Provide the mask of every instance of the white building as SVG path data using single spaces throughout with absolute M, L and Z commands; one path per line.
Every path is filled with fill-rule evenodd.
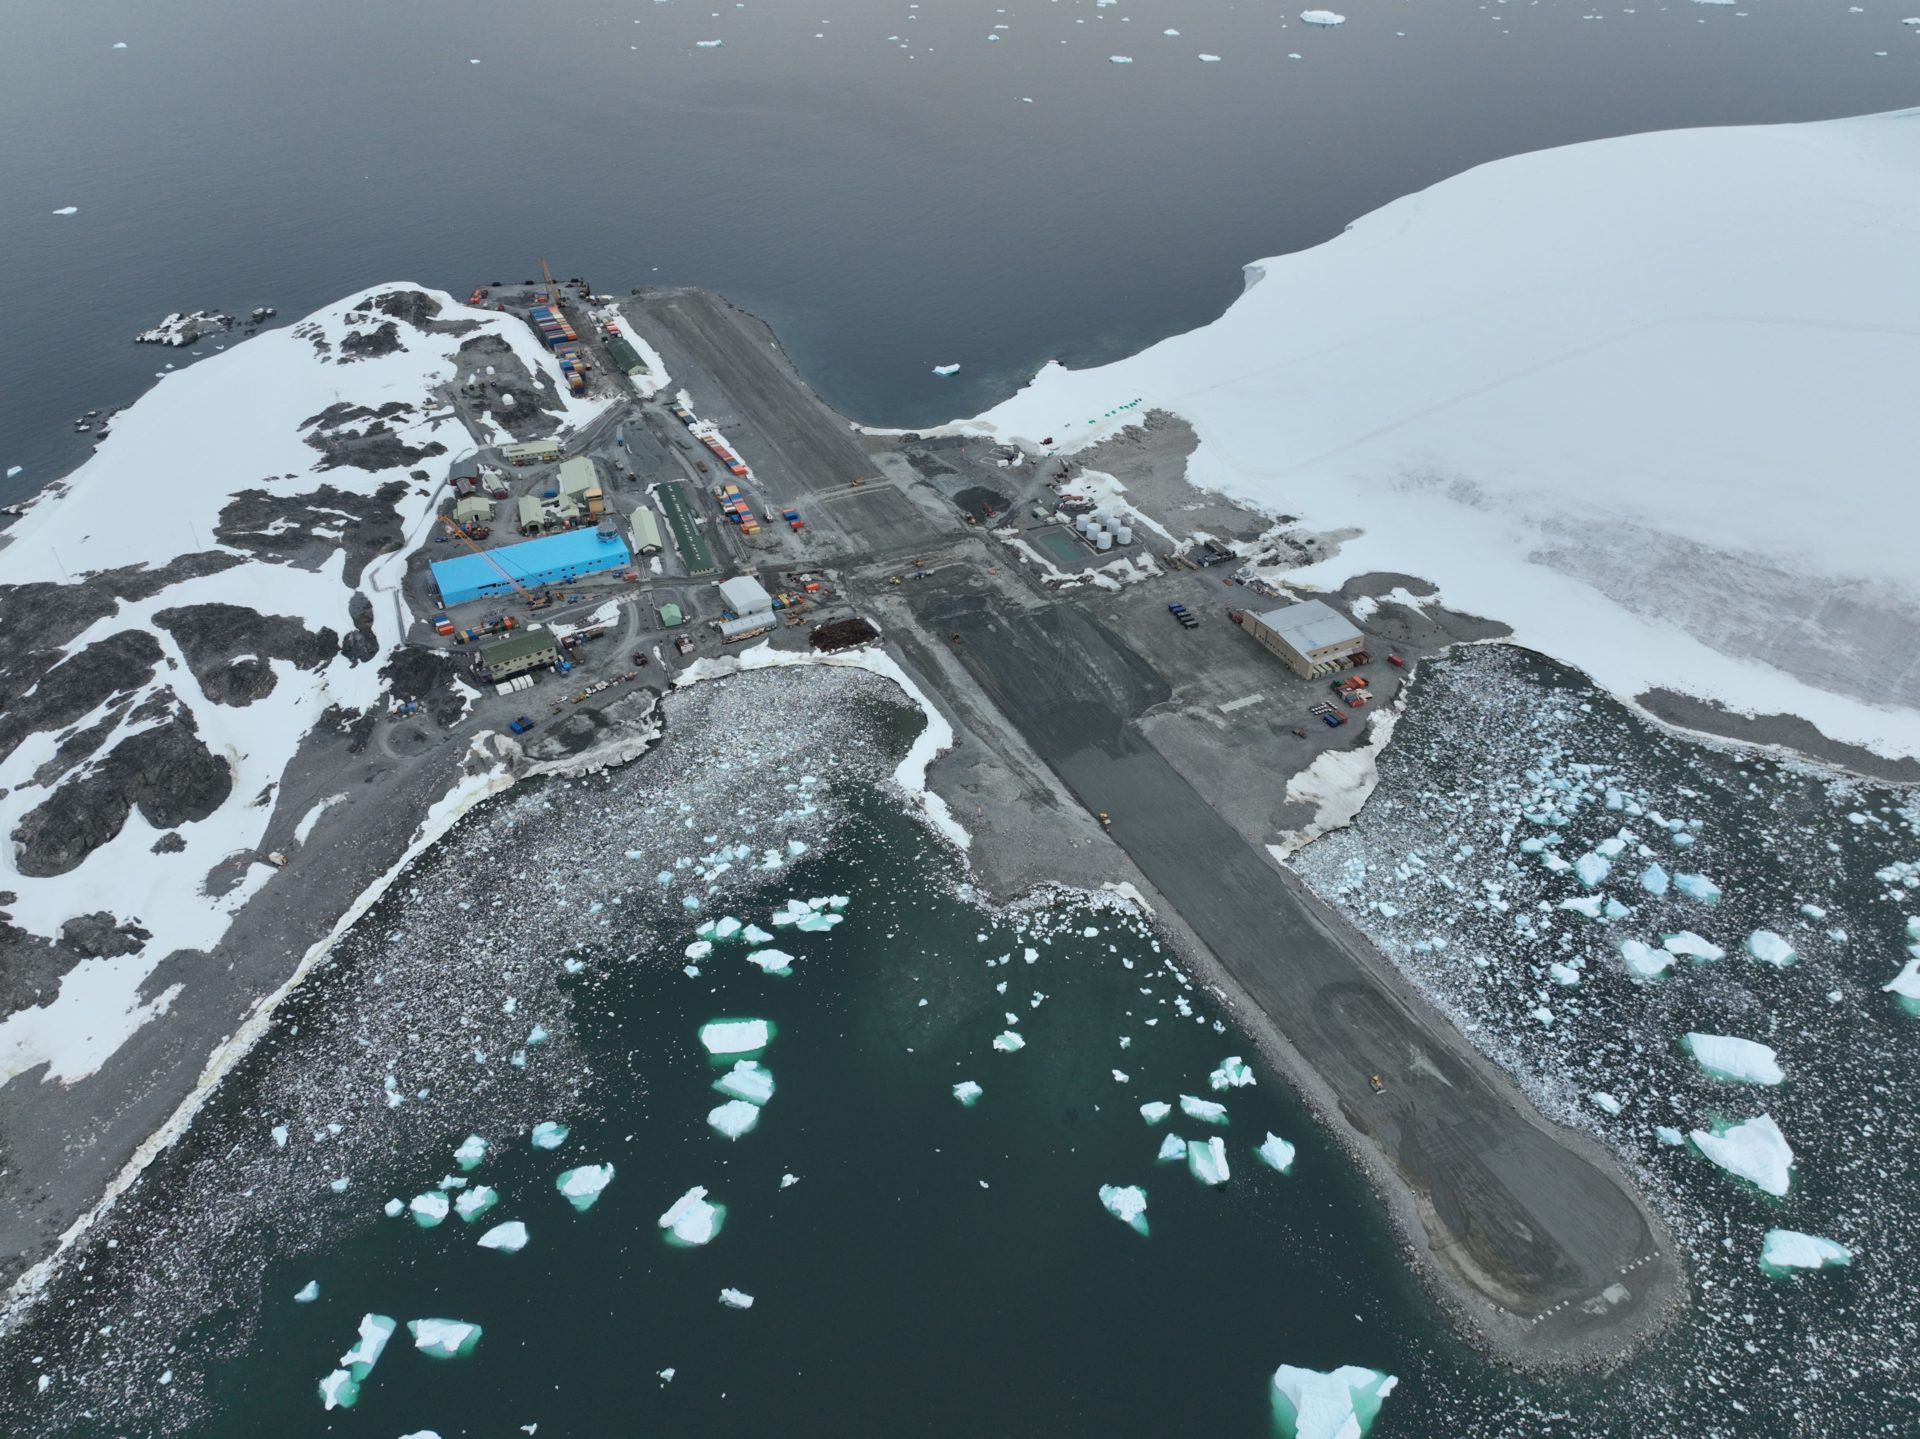
M 739 576 L 722 582 L 719 586 L 721 598 L 725 607 L 742 620 L 758 617 L 770 618 L 773 610 L 772 598 L 758 580 L 750 576 Z
M 1286 662 L 1301 678 L 1311 678 L 1338 668 L 1341 661 L 1362 649 L 1364 641 L 1359 629 L 1321 600 L 1308 600 L 1259 614 L 1248 613 L 1243 616 L 1243 626 L 1266 648 Z

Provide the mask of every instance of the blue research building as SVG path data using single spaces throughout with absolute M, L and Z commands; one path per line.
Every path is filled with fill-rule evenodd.
M 451 607 L 476 599 L 505 595 L 514 590 L 506 575 L 527 589 L 568 583 L 587 575 L 625 568 L 631 563 L 628 548 L 616 535 L 602 535 L 597 529 L 585 528 L 431 563 L 430 569 L 444 605 Z

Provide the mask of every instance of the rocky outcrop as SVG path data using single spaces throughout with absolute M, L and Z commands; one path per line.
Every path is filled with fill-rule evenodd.
M 371 495 L 355 493 L 327 484 L 299 495 L 275 494 L 263 488 L 239 491 L 222 510 L 215 534 L 221 543 L 305 568 L 315 568 L 343 549 L 347 552 L 343 580 L 349 585 L 357 584 L 367 564 L 376 556 L 403 548 L 405 536 L 394 505 L 408 488 L 403 481 L 388 481 Z
M 158 640 L 144 631 L 128 630 L 100 639 L 44 669 L 47 654 L 31 652 L 17 659 L 30 661 L 38 656 L 41 665 L 31 667 L 24 663 L 0 675 L 0 759 L 11 753 L 27 735 L 68 726 L 92 713 L 116 694 L 132 694 L 150 681 L 163 656 Z M 10 603 L 5 612 L 10 620 L 14 612 Z M 31 633 L 31 627 L 20 627 L 19 632 Z
M 26 814 L 13 832 L 17 869 L 27 877 L 50 877 L 71 872 L 96 849 L 117 836 L 135 807 L 149 824 L 160 830 L 207 818 L 227 799 L 233 785 L 229 765 L 206 748 L 192 715 L 169 690 L 162 690 L 131 718 L 160 720 L 121 742 L 90 768 L 69 777 L 39 806 Z
M 311 632 L 300 619 L 277 615 L 264 615 L 240 606 L 218 603 L 178 607 L 156 612 L 153 620 L 175 638 L 204 694 L 217 703 L 242 707 L 272 692 L 277 681 L 268 660 L 281 659 L 308 670 L 323 668 L 339 651 L 339 637 L 330 627 Z

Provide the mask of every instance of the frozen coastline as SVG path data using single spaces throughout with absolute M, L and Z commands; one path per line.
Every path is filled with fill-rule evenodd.
M 1330 558 L 1288 576 L 1328 589 L 1364 571 L 1408 572 L 1438 584 L 1445 605 L 1512 624 L 1516 641 L 1576 665 L 1627 700 L 1658 690 L 1716 701 L 1739 713 L 1797 715 L 1831 739 L 1889 756 L 1920 756 L 1920 680 L 1906 660 L 1906 637 L 1920 602 L 1906 538 L 1920 528 L 1920 495 L 1903 474 L 1920 432 L 1902 383 L 1920 360 L 1920 299 L 1906 277 L 1920 230 L 1920 111 L 1814 124 L 1664 132 L 1578 145 L 1488 164 L 1380 209 L 1321 247 L 1249 266 L 1247 291 L 1218 321 L 1105 367 L 1071 372 L 1053 364 L 1006 404 L 952 428 L 1074 453 L 1157 407 L 1186 417 L 1202 437 L 1188 471 L 1193 483 L 1329 532 L 1358 528 Z

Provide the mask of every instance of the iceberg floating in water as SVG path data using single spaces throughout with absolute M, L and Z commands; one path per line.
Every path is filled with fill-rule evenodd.
M 1715 962 L 1725 957 L 1725 950 L 1693 932 L 1688 930 L 1662 936 L 1662 947 L 1674 956 L 1688 956 L 1704 962 Z
M 1770 930 L 1761 929 L 1753 932 L 1747 939 L 1744 946 L 1749 956 L 1756 961 L 1780 968 L 1784 968 L 1794 963 L 1797 956 L 1791 945 L 1784 937 Z
M 1715 1165 L 1777 1197 L 1784 1196 L 1790 1187 L 1790 1171 L 1794 1161 L 1793 1150 L 1770 1115 L 1763 1114 L 1746 1121 L 1714 1131 L 1694 1129 L 1689 1136 L 1696 1148 Z
M 471 1353 L 482 1337 L 482 1328 L 479 1324 L 440 1318 L 428 1318 L 409 1321 L 407 1326 L 418 1350 L 432 1358 L 445 1359 L 464 1357 Z
M 450 1202 L 444 1192 L 435 1191 L 417 1195 L 410 1202 L 408 1207 L 416 1224 L 423 1228 L 432 1228 L 444 1221 L 450 1210 Z
M 1229 1181 L 1230 1175 L 1224 1140 L 1215 1136 L 1203 1141 L 1190 1141 L 1187 1146 L 1187 1158 L 1189 1170 L 1193 1177 L 1210 1186 L 1222 1185 Z
M 1630 973 L 1638 980 L 1652 980 L 1660 978 L 1673 964 L 1675 956 L 1667 949 L 1656 949 L 1638 940 L 1624 940 L 1620 945 L 1621 956 Z
M 1300 13 L 1299 17 L 1304 23 L 1326 27 L 1334 27 L 1345 23 L 1346 17 L 1339 13 L 1324 9 L 1310 9 Z
M 1572 866 L 1575 876 L 1582 885 L 1589 889 L 1595 888 L 1606 879 L 1611 870 L 1611 862 L 1603 856 L 1590 850 L 1578 858 Z
M 775 1090 L 775 1081 L 771 1072 L 755 1060 L 742 1060 L 713 1084 L 712 1088 L 732 1099 L 744 1101 L 753 1105 L 763 1105 L 769 1101 Z
M 689 1190 L 659 1218 L 659 1226 L 668 1231 L 671 1239 L 683 1245 L 693 1246 L 706 1245 L 720 1231 L 724 1218 L 724 1207 L 707 1201 L 706 1187 L 696 1187 Z
M 1166 1118 L 1171 1112 L 1172 1106 L 1166 1102 L 1156 1101 L 1151 1101 L 1140 1105 L 1140 1113 L 1148 1125 L 1156 1125 Z
M 543 1121 L 536 1124 L 532 1130 L 531 1141 L 534 1147 L 543 1150 L 554 1150 L 566 1140 L 571 1130 L 567 1125 L 554 1121 Z
M 479 1247 L 507 1253 L 516 1253 L 525 1247 L 529 1237 L 526 1225 L 520 1221 L 508 1221 L 495 1226 L 482 1235 L 477 1242 Z
M 709 1126 L 728 1139 L 735 1140 L 752 1131 L 759 1122 L 761 1111 L 759 1107 L 744 1100 L 732 1099 L 710 1111 L 706 1121 Z
M 341 1368 L 349 1372 L 355 1380 L 364 1380 L 378 1361 L 398 1324 L 392 1317 L 367 1312 L 360 1318 L 357 1341 L 338 1361 Z
M 1759 1264 L 1762 1269 L 1775 1277 L 1784 1277 L 1794 1270 L 1816 1270 L 1831 1266 L 1848 1266 L 1853 1256 L 1849 1249 L 1829 1239 L 1792 1230 L 1772 1229 L 1765 1234 Z
M 933 366 L 933 373 L 940 376 L 948 376 L 958 372 L 961 366 L 957 363 Z
M 1229 1056 L 1209 1076 L 1210 1087 L 1217 1091 L 1255 1084 L 1255 1076 L 1249 1066 L 1238 1056 Z
M 754 1297 L 735 1288 L 728 1287 L 722 1289 L 719 1296 L 719 1303 L 726 1307 L 742 1310 L 749 1309 L 754 1305 Z
M 1673 876 L 1674 888 L 1685 897 L 1707 905 L 1717 905 L 1723 895 L 1717 885 L 1704 875 L 1683 873 Z
M 490 1186 L 480 1185 L 461 1193 L 454 1202 L 455 1210 L 462 1221 L 470 1223 L 484 1215 L 498 1203 L 498 1192 Z
M 1668 892 L 1672 878 L 1657 861 L 1652 863 L 1640 874 L 1639 881 L 1641 887 L 1651 895 L 1662 896 Z
M 337 1369 L 318 1382 L 318 1393 L 324 1409 L 330 1411 L 336 1407 L 352 1408 L 359 1398 L 359 1383 L 347 1370 Z
M 973 1107 L 978 1101 L 983 1093 L 983 1087 L 976 1082 L 969 1080 L 955 1084 L 952 1088 L 953 1097 L 964 1107 Z
M 1186 1156 L 1186 1141 L 1177 1134 L 1169 1133 L 1162 1141 L 1156 1157 L 1160 1162 L 1176 1162 L 1184 1160 Z
M 390 1198 L 384 1206 L 384 1212 L 388 1218 L 396 1218 L 406 1211 L 407 1206 L 397 1198 Z
M 1224 1104 L 1187 1095 L 1181 1095 L 1179 1099 L 1180 1109 L 1189 1117 L 1209 1124 L 1224 1125 L 1228 1122 L 1227 1112 Z
M 794 956 L 776 948 L 763 948 L 750 952 L 746 957 L 748 962 L 768 974 L 783 977 L 791 976 Z
M 1920 957 L 1908 961 L 1898 975 L 1882 987 L 1882 991 L 1894 994 L 1903 1008 L 1912 1013 L 1920 1014 Z
M 715 1057 L 743 1056 L 756 1054 L 766 1048 L 777 1031 L 770 1021 L 753 1020 L 716 1020 L 702 1026 L 699 1032 L 700 1043 Z
M 1100 1201 L 1109 1213 L 1143 1236 L 1148 1234 L 1147 1197 L 1143 1188 L 1137 1186 L 1102 1185 L 1098 1192 Z
M 1005 1053 L 1016 1052 L 1025 1047 L 1025 1040 L 1020 1034 L 1012 1030 L 1008 1030 L 995 1037 L 991 1046 L 997 1051 Z
M 320 1290 L 317 1281 L 310 1281 L 294 1294 L 294 1303 L 311 1303 L 318 1299 Z
M 556 1177 L 555 1186 L 579 1213 L 591 1208 L 614 1176 L 614 1165 L 608 1163 L 576 1167 L 562 1172 Z
M 1269 1132 L 1264 1142 L 1256 1148 L 1256 1152 L 1260 1158 L 1275 1170 L 1283 1174 L 1289 1174 L 1296 1154 L 1296 1146 Z
M 1689 1032 L 1681 1041 L 1681 1048 L 1693 1057 L 1702 1070 L 1716 1077 L 1740 1082 L 1771 1086 L 1783 1083 L 1785 1076 L 1772 1047 L 1739 1037 Z
M 1283 1439 L 1362 1439 L 1376 1418 L 1382 1403 L 1398 1383 L 1396 1377 L 1358 1366 L 1343 1366 L 1329 1373 L 1282 1365 L 1272 1377 L 1274 1414 Z
M 455 1150 L 454 1157 L 460 1169 L 464 1172 L 470 1172 L 482 1163 L 487 1153 L 488 1143 L 484 1138 L 476 1134 L 470 1134 Z
M 1622 1104 L 1613 1094 L 1603 1091 L 1594 1091 L 1589 1093 L 1588 1098 L 1595 1106 L 1610 1116 L 1618 1116 L 1622 1109 Z

